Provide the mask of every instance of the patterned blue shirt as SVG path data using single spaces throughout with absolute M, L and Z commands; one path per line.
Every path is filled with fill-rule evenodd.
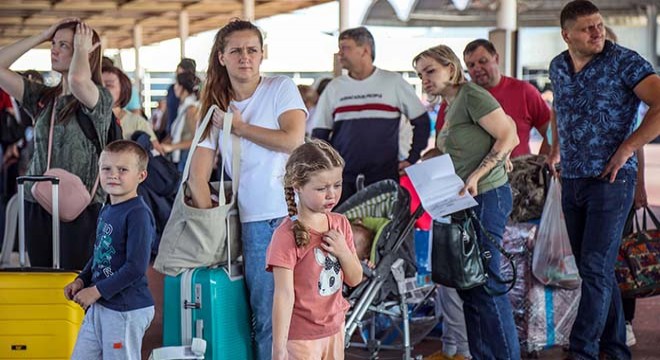
M 633 90 L 643 79 L 654 73 L 653 67 L 636 52 L 613 43 L 607 40 L 603 51 L 595 56 L 579 73 L 575 74 L 569 52 L 565 51 L 554 58 L 550 65 L 550 77 L 554 91 L 554 104 L 560 141 L 561 169 L 563 177 L 570 178 L 594 177 L 601 174 L 610 158 L 622 143 L 634 130 L 637 111 L 640 101 Z M 632 180 L 636 177 L 637 165 L 636 156 L 631 156 L 619 172 L 618 178 Z
M 149 265 L 152 243 L 155 237 L 155 224 L 152 213 L 142 198 L 139 196 L 111 206 L 108 202 L 101 210 L 97 221 L 96 238 L 94 249 L 94 254 L 78 277 L 83 281 L 86 288 L 95 284 L 102 297 L 97 302 L 108 308 L 118 311 L 128 311 L 155 305 L 147 284 L 146 272 Z

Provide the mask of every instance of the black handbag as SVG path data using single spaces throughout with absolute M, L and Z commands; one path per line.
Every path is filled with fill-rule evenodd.
M 496 296 L 504 294 L 511 290 L 515 284 L 517 274 L 512 254 L 508 253 L 483 227 L 473 210 L 469 209 L 450 214 L 451 223 L 433 222 L 432 264 L 432 280 L 436 283 L 461 290 L 466 290 L 486 284 L 487 280 L 492 276 L 496 282 L 509 285 L 505 291 L 495 291 L 487 287 L 486 292 Z M 475 222 L 479 226 L 482 232 L 487 238 L 509 262 L 513 270 L 511 279 L 504 280 L 488 272 L 488 265 L 492 256 L 490 251 L 481 249 L 478 242 L 475 227 Z

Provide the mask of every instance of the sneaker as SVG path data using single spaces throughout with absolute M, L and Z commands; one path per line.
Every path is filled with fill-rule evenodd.
M 632 346 L 636 344 L 636 338 L 633 331 L 632 325 L 630 322 L 626 322 L 625 329 L 626 327 L 626 344 L 628 347 Z

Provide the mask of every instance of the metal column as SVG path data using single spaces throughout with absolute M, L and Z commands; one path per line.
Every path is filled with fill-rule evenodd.
M 189 15 L 186 10 L 182 10 L 179 14 L 179 27 L 180 49 L 180 58 L 186 58 L 186 42 L 189 36 Z
M 255 18 L 255 0 L 243 0 L 243 19 L 251 22 L 254 22 Z
M 135 54 L 135 70 L 134 74 L 135 88 L 137 89 L 139 102 L 142 108 L 143 104 L 141 93 L 142 87 L 143 70 L 140 63 L 140 50 L 142 46 L 143 38 L 143 29 L 141 24 L 136 24 L 133 30 L 133 35 Z
M 649 59 L 654 68 L 657 68 L 659 64 L 657 48 L 657 33 L 658 27 L 657 23 L 658 11 L 656 4 L 646 4 L 647 24 L 647 32 Z
M 489 33 L 489 38 L 493 43 L 499 55 L 499 64 L 503 75 L 516 77 L 517 57 L 517 4 L 516 0 L 501 0 L 497 14 L 497 28 Z

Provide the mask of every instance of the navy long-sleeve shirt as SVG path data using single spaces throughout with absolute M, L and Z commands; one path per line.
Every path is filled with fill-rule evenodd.
M 153 299 L 147 285 L 146 271 L 149 264 L 152 243 L 156 237 L 154 217 L 141 196 L 113 205 L 108 204 L 103 207 L 97 221 L 96 237 L 93 256 L 78 277 L 82 280 L 86 287 L 95 285 L 102 296 L 97 302 L 105 307 L 118 311 L 129 311 L 154 305 Z

